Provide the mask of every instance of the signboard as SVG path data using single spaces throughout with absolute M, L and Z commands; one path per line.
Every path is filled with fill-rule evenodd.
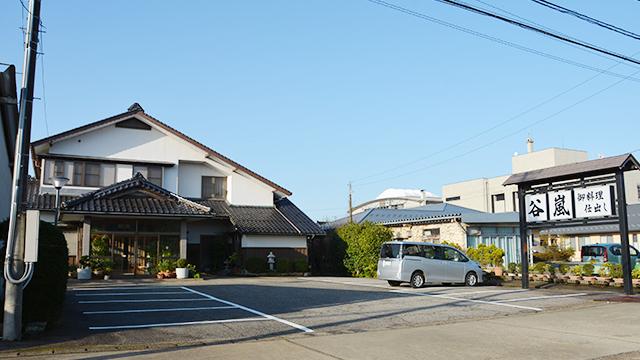
M 547 202 L 547 193 L 541 194 L 530 194 L 525 196 L 526 210 L 526 218 L 527 222 L 538 222 L 545 221 L 549 220 Z
M 526 210 L 526 218 L 527 222 L 536 222 L 566 220 L 611 216 L 615 215 L 613 197 L 613 187 L 610 185 L 601 185 L 582 188 L 576 188 L 573 190 L 565 190 L 551 191 L 547 193 L 529 194 L 525 196 Z
M 549 216 L 550 220 L 563 220 L 572 219 L 574 215 L 573 206 L 573 198 L 571 190 L 562 190 L 558 191 L 548 192 L 549 206 Z
M 605 185 L 603 186 L 594 186 L 581 189 L 574 189 L 576 209 L 576 218 L 594 217 L 609 216 L 613 215 L 613 205 L 611 193 L 612 186 Z

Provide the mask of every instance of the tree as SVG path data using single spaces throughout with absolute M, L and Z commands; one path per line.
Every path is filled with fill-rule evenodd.
M 467 255 L 473 260 L 479 263 L 483 268 L 489 267 L 502 266 L 503 262 L 503 257 L 505 254 L 504 250 L 495 246 L 494 244 L 489 245 L 483 244 L 479 244 L 477 248 L 469 248 L 467 251 Z
M 353 277 L 375 277 L 380 250 L 384 242 L 392 240 L 392 234 L 391 230 L 381 225 L 374 224 L 370 222 L 365 222 L 361 224 L 352 223 L 344 225 L 337 229 L 337 234 L 346 244 L 346 255 L 344 259 L 344 265 Z

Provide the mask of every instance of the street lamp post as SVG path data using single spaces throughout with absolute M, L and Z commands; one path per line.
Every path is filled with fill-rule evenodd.
M 54 186 L 56 190 L 56 211 L 54 221 L 54 225 L 56 225 L 57 226 L 60 213 L 60 191 L 69 181 L 69 179 L 65 177 L 60 176 L 52 177 L 52 181 Z

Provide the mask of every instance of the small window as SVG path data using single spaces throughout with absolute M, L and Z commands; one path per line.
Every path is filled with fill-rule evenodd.
M 65 162 L 60 160 L 56 160 L 54 164 L 54 177 L 64 177 L 65 175 Z
M 83 172 L 84 167 L 84 163 L 80 162 L 74 162 L 73 167 L 73 175 L 72 184 L 77 186 L 81 186 L 83 185 L 84 171 Z
M 630 256 L 636 256 L 637 258 L 638 254 L 638 250 L 632 246 L 630 246 Z
M 454 201 L 460 200 L 461 198 L 461 196 L 451 196 L 453 197 L 449 197 L 445 198 L 445 202 Z
M 207 199 L 222 199 L 226 198 L 226 177 L 202 176 L 202 198 Z
M 148 178 L 148 169 L 146 166 L 142 166 L 136 165 L 133 168 L 133 175 L 135 175 L 139 173 L 146 178 Z
M 85 163 L 85 178 L 84 176 L 85 181 L 84 185 L 91 187 L 100 187 L 100 164 L 94 163 Z
M 582 248 L 582 256 L 589 256 L 593 257 L 600 256 L 604 256 L 605 250 L 605 248 L 601 246 L 586 246 Z
M 498 201 L 504 201 L 505 199 L 505 194 L 503 193 L 501 194 L 495 194 L 494 197 L 495 195 L 495 200 Z
M 383 258 L 399 258 L 400 252 L 400 244 L 384 244 L 381 249 L 380 257 Z
M 621 252 L 622 247 L 620 246 L 614 246 L 610 248 L 610 250 L 611 254 L 615 256 L 621 256 L 622 254 L 622 250 Z
M 162 167 L 158 166 L 150 166 L 149 165 L 147 175 L 148 173 L 147 179 L 152 183 L 159 186 L 162 186 Z

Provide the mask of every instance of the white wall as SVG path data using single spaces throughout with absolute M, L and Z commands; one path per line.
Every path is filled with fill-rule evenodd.
M 496 203 L 495 212 L 508 212 L 515 211 L 513 201 L 513 193 L 517 191 L 517 186 L 508 186 L 506 187 L 502 185 L 509 176 L 501 176 L 487 179 L 481 178 L 452 184 L 444 185 L 442 190 L 443 196 L 443 201 L 456 205 L 465 207 L 481 211 L 492 212 L 492 199 L 493 195 L 504 194 L 505 198 L 504 202 Z M 447 198 L 455 197 L 460 196 L 460 200 L 452 200 L 446 201 Z
M 556 148 L 549 148 L 538 151 L 517 155 L 512 157 L 512 174 L 540 169 L 555 166 L 580 162 L 588 160 L 588 153 L 584 151 Z
M 208 158 L 205 152 L 193 145 L 173 135 L 157 129 L 152 124 L 152 130 L 144 130 L 124 128 L 119 128 L 111 125 L 57 142 L 51 146 L 50 153 L 142 161 L 156 161 L 174 163 L 174 167 L 166 167 L 163 176 L 163 187 L 186 197 L 200 197 L 201 177 L 204 174 L 228 174 L 227 184 L 228 188 L 228 201 L 232 204 L 262 206 L 273 206 L 273 188 L 256 179 L 240 173 L 230 166 Z M 127 169 L 118 167 L 117 179 L 122 180 L 132 176 Z M 186 165 L 187 169 L 181 170 L 181 166 L 188 163 L 201 163 L 200 167 Z M 62 191 L 73 192 L 70 186 Z M 138 119 L 144 122 L 144 118 Z
M 9 217 L 12 175 L 12 171 L 9 166 L 10 161 L 6 150 L 6 146 L 3 127 L 0 125 L 0 222 Z
M 306 236 L 283 236 L 261 235 L 243 235 L 241 240 L 242 248 L 307 248 Z
M 201 180 L 202 176 L 213 176 L 224 177 L 229 175 L 229 172 L 224 172 L 206 163 L 191 163 L 180 161 L 178 168 L 179 177 L 178 188 L 178 193 L 183 196 L 196 198 L 201 196 L 201 190 L 202 184 Z
M 200 239 L 202 235 L 225 235 L 230 233 L 233 229 L 227 221 L 219 220 L 201 220 L 203 221 L 189 222 L 187 224 L 187 242 L 191 244 L 195 244 L 200 243 Z

